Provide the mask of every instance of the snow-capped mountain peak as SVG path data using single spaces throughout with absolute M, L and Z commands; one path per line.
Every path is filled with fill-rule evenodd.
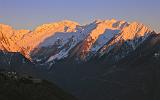
M 135 22 L 131 23 L 128 27 L 126 27 L 122 30 L 122 34 L 121 34 L 123 39 L 126 40 L 131 40 L 135 38 L 141 37 L 145 35 L 147 35 L 147 34 L 152 32 L 152 30 L 146 26 L 140 23 Z
M 16 30 L 9 26 L 8 25 L 0 24 L 0 49 L 3 50 L 14 52 L 19 52 L 31 60 L 44 63 L 54 62 L 57 60 L 74 58 L 74 59 L 82 61 L 86 61 L 93 57 L 93 56 L 98 54 L 102 55 L 109 52 L 111 50 L 118 44 L 123 44 L 122 40 L 123 41 L 133 41 L 139 38 L 143 37 L 143 39 L 138 41 L 140 43 L 131 42 L 127 42 L 131 44 L 133 48 L 135 48 L 147 38 L 152 32 L 152 30 L 148 27 L 140 23 L 136 22 L 129 23 L 123 20 L 118 20 L 112 19 L 110 20 L 97 20 L 90 24 L 84 25 L 83 26 L 77 23 L 77 22 L 65 20 L 63 21 L 53 23 L 45 24 L 39 26 L 34 30 L 33 31 L 27 30 Z
M 16 30 L 9 26 L 10 25 L 0 24 L 0 49 L 3 50 L 10 52 L 20 52 L 21 50 L 21 46 L 20 48 L 17 44 L 17 42 L 21 40 L 23 36 L 29 32 L 29 30 Z
M 117 21 L 113 19 L 109 20 L 100 20 L 96 21 L 95 20 L 96 26 L 91 32 L 90 31 L 88 35 L 82 43 L 82 45 L 80 49 L 79 47 L 79 52 L 77 54 L 78 58 L 79 56 L 81 60 L 85 60 L 88 55 L 90 52 L 95 53 L 106 43 L 112 38 L 118 34 L 122 29 L 128 25 L 128 23 L 124 21 Z

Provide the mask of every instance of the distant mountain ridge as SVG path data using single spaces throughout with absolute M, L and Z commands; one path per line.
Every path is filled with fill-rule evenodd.
M 74 61 L 83 62 L 87 61 L 94 57 L 94 56 L 98 56 L 100 57 L 109 52 L 113 49 L 119 48 L 124 42 L 128 42 L 128 45 L 134 50 L 139 45 L 149 36 L 152 34 L 157 34 L 154 32 L 148 27 L 140 23 L 136 22 L 134 22 L 130 23 L 123 20 L 118 21 L 114 19 L 110 19 L 112 20 L 97 20 L 90 24 L 85 25 L 81 26 L 76 22 L 66 20 L 59 22 L 47 24 L 44 24 L 38 27 L 34 30 L 33 31 L 25 30 L 16 30 L 9 26 L 8 25 L 0 24 L 0 50 L 3 50 L 9 52 L 19 52 L 27 58 L 36 63 L 47 64 L 45 63 L 50 63 L 51 65 L 57 61 L 57 60 L 70 59 L 74 59 Z M 125 56 L 125 53 L 124 55 L 121 56 Z

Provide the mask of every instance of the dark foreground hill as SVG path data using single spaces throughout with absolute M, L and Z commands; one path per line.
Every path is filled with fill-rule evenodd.
M 42 80 L 38 79 L 34 79 L 30 77 L 22 77 L 18 75 L 14 72 L 1 72 L 0 75 L 0 100 L 76 100 L 73 96 L 65 92 L 61 89 L 59 88 L 54 84 L 47 81 Z

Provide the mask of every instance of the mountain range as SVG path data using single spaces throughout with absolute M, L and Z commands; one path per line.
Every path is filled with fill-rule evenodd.
M 89 24 L 81 25 L 76 22 L 66 20 L 54 23 L 44 24 L 31 31 L 32 30 L 16 30 L 10 26 L 2 24 L 0 24 L 0 61 L 0 67 L 10 70 L 14 70 L 25 73 L 36 74 L 35 76 L 44 78 L 48 80 L 56 82 L 59 86 L 75 95 L 82 100 L 105 100 L 108 98 L 107 100 L 134 100 L 141 97 L 141 100 L 150 100 L 154 98 L 159 98 L 157 94 L 158 93 L 156 88 L 160 88 L 158 84 L 155 84 L 160 82 L 157 77 L 159 77 L 159 72 L 158 74 L 160 63 L 160 35 L 153 30 L 147 26 L 141 23 L 137 22 L 127 22 L 123 20 L 118 20 L 112 19 L 110 20 L 97 20 Z M 152 94 L 153 91 L 156 94 Z

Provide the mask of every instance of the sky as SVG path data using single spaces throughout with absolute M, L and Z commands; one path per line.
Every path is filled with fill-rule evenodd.
M 160 32 L 160 0 L 0 0 L 0 23 L 6 24 L 10 25 L 16 29 L 28 29 L 32 30 L 37 27 L 37 26 L 42 24 L 47 23 L 55 22 L 63 20 L 70 20 L 75 21 L 83 25 L 83 24 L 87 24 L 92 22 L 95 20 L 100 19 L 104 20 L 107 19 L 111 19 L 113 18 L 119 20 L 125 20 L 130 22 L 137 21 L 143 23 L 147 25 L 157 32 Z

